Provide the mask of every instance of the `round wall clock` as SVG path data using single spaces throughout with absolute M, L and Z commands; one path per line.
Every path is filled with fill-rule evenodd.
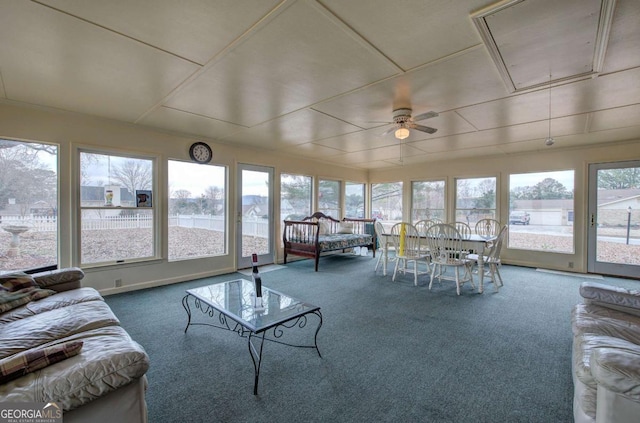
M 191 145 L 189 150 L 189 154 L 192 160 L 198 163 L 207 163 L 211 161 L 213 157 L 213 155 L 211 147 L 205 143 L 201 142 L 196 142 Z

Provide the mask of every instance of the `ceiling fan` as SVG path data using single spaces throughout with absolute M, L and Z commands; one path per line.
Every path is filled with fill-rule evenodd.
M 412 118 L 411 114 L 413 109 L 407 108 L 400 108 L 393 111 L 393 122 L 387 122 L 395 125 L 383 133 L 382 135 L 387 135 L 395 131 L 395 138 L 402 140 L 408 137 L 410 133 L 409 129 L 412 129 L 430 134 L 436 133 L 437 129 L 415 123 L 415 122 L 439 116 L 437 112 L 431 111 L 418 115 Z

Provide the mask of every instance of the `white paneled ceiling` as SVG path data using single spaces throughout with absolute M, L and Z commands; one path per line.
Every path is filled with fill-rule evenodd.
M 559 149 L 640 139 L 640 1 L 631 0 L 505 0 L 497 3 L 485 0 L 452 1 L 448 0 L 240 0 L 122 0 L 100 1 L 72 0 L 0 1 L 0 99 L 110 118 L 219 143 L 255 148 L 344 166 L 371 169 L 487 155 L 505 155 L 545 149 Z M 411 107 L 414 116 L 432 110 L 440 115 L 418 123 L 439 129 L 434 135 L 414 130 L 404 142 L 383 133 L 392 127 L 393 109 Z M 551 148 L 544 145 L 550 127 L 556 142 Z M 488 37 L 473 20 L 482 19 L 492 36 Z

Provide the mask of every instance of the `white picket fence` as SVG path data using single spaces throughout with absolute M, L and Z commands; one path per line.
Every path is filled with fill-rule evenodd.
M 85 217 L 82 221 L 82 230 L 112 230 L 119 229 L 152 228 L 153 220 L 151 214 L 137 214 L 130 216 Z M 169 227 L 197 228 L 225 232 L 225 216 L 199 215 L 171 215 L 168 220 Z M 23 225 L 29 227 L 31 231 L 40 232 L 57 231 L 57 222 L 55 217 L 37 216 L 3 216 L 0 220 L 0 225 Z M 268 238 L 269 232 L 268 220 L 257 217 L 243 217 L 243 235 L 264 238 Z

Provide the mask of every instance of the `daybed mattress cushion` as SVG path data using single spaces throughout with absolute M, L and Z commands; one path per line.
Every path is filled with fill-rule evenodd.
M 103 297 L 93 288 L 86 287 L 62 292 L 56 294 L 39 300 L 30 302 L 22 306 L 7 312 L 0 314 L 0 324 L 18 320 L 27 317 L 42 313 L 48 311 L 65 307 L 71 305 L 91 301 L 103 301 Z
M 71 305 L 61 308 L 48 311 L 12 322 L 0 324 L 0 359 L 26 350 L 79 333 L 107 326 L 119 325 L 119 321 L 115 316 L 107 304 L 101 301 L 90 301 Z
M 359 246 L 368 245 L 372 243 L 372 239 L 371 235 L 365 234 L 327 234 L 325 235 L 321 235 L 318 240 L 321 251 L 330 251 Z
M 108 326 L 77 334 L 51 344 L 76 340 L 83 340 L 82 351 L 77 355 L 0 386 L 0 398 L 5 402 L 57 402 L 66 410 L 74 409 L 128 384 L 144 375 L 149 368 L 149 359 L 143 348 L 129 337 L 124 329 L 119 326 Z

